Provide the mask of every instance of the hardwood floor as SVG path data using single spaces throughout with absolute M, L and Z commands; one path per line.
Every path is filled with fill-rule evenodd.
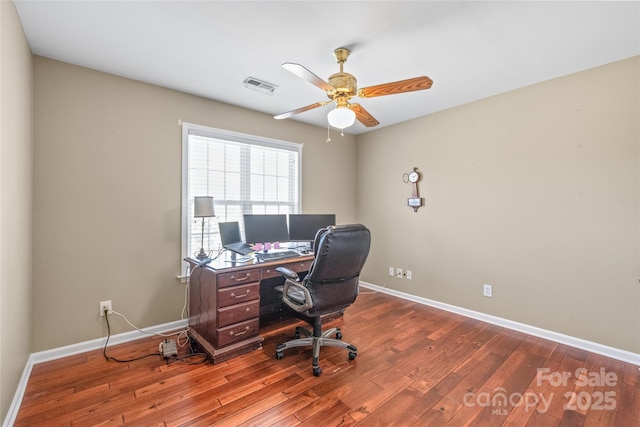
M 295 321 L 272 328 L 266 332 L 263 349 L 217 364 L 166 363 L 159 355 L 128 363 L 105 361 L 101 350 L 36 365 L 33 369 L 15 426 L 124 425 L 147 426 L 197 426 L 214 424 L 228 426 L 351 426 L 437 426 L 607 426 L 626 427 L 637 426 L 640 419 L 640 370 L 636 366 L 387 295 L 363 289 L 355 304 L 348 308 L 343 318 L 329 323 L 342 327 L 343 340 L 358 345 L 358 357 L 349 362 L 346 350 L 324 347 L 320 353 L 321 377 L 313 377 L 308 348 L 286 350 L 284 360 L 274 360 L 275 345 L 291 338 Z M 157 351 L 161 338 L 154 337 L 107 348 L 108 356 L 125 359 Z

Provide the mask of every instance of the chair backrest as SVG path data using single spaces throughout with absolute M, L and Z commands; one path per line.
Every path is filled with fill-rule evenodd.
M 309 289 L 314 305 L 309 311 L 309 315 L 320 315 L 325 313 L 337 311 L 348 306 L 354 302 L 358 292 L 359 276 L 368 256 L 371 242 L 370 231 L 362 224 L 329 226 L 317 232 L 314 242 L 315 258 L 303 283 Z

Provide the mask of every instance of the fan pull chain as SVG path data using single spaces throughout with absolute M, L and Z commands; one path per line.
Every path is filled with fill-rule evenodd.
M 328 123 L 327 126 L 327 137 L 326 142 L 331 142 L 330 133 L 330 127 Z

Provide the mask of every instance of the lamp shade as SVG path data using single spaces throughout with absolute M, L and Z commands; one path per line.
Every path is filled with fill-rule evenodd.
M 343 129 L 353 125 L 355 121 L 356 117 L 356 113 L 347 107 L 338 107 L 328 113 L 327 117 L 328 121 L 331 126 L 339 129 Z
M 194 197 L 194 217 L 211 217 L 215 216 L 214 207 L 213 197 L 207 196 L 203 196 L 199 197 Z

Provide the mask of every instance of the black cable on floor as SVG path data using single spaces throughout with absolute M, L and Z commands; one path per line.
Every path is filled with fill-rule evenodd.
M 162 354 L 159 352 L 152 353 L 140 356 L 135 358 L 122 360 L 106 355 L 106 351 L 110 336 L 111 332 L 110 331 L 110 326 L 107 312 L 105 309 L 105 319 L 107 327 L 108 333 L 104 348 L 103 349 L 103 355 L 105 359 L 109 361 L 109 360 L 122 363 L 126 363 L 143 359 L 147 357 L 158 356 L 162 357 Z
M 170 357 L 166 358 L 167 365 L 173 363 L 178 362 L 182 362 L 189 365 L 204 364 L 207 360 L 207 355 L 203 353 L 193 353 L 185 356 L 177 357 Z M 199 360 L 191 361 L 190 359 L 196 357 L 202 358 Z

